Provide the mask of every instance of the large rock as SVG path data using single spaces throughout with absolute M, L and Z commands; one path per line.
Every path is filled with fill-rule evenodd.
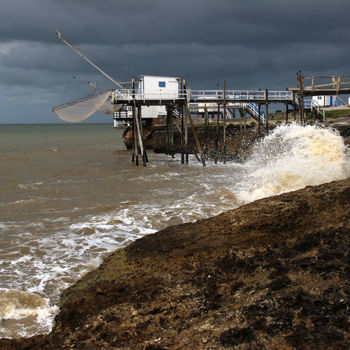
M 56 319 L 56 324 L 51 334 L 28 339 L 0 341 L 1 349 L 226 349 L 350 349 L 349 328 L 350 306 L 350 179 L 348 179 L 260 200 L 206 220 L 174 226 L 138 240 L 127 247 L 108 256 L 100 267 L 85 276 L 62 295 L 61 310 Z

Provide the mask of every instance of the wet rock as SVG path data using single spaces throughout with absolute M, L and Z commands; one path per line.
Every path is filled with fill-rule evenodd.
M 227 330 L 220 335 L 220 339 L 221 343 L 224 347 L 230 347 L 243 343 L 249 343 L 256 338 L 253 330 L 249 328 L 234 328 L 232 329 Z
M 260 200 L 206 220 L 170 227 L 136 241 L 129 246 L 108 256 L 99 268 L 89 273 L 63 293 L 60 304 L 61 310 L 55 320 L 55 326 L 49 335 L 16 340 L 0 340 L 0 349 L 131 349 L 135 350 L 188 349 L 350 349 L 349 325 L 350 317 L 350 179 L 348 179 Z

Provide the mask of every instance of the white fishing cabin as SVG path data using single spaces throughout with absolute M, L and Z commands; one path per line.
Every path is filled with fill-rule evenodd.
M 173 77 L 149 75 L 141 75 L 139 78 L 137 92 L 136 92 L 142 99 L 162 101 L 163 100 L 168 100 L 177 99 L 179 96 L 179 92 L 181 88 L 181 79 L 177 77 Z M 141 108 L 142 118 L 150 119 L 151 118 L 163 118 L 167 116 L 166 107 L 163 105 L 157 105 L 153 106 L 142 106 Z M 126 120 L 127 119 L 132 119 L 132 106 L 123 106 L 120 111 L 114 114 L 114 126 L 117 127 L 124 124 L 118 120 L 122 119 Z
M 141 75 L 139 78 L 139 91 L 143 98 L 149 100 L 156 100 L 160 101 L 165 100 L 178 99 L 179 95 L 181 79 L 177 77 L 156 76 L 152 75 Z M 166 106 L 142 106 L 142 118 L 161 118 L 166 116 Z

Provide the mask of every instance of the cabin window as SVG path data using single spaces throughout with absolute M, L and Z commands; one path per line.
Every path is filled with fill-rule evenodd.
M 166 87 L 166 82 L 164 81 L 159 81 L 159 87 Z

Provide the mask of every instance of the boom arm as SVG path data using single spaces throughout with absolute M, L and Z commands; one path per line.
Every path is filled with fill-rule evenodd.
M 106 73 L 100 68 L 90 60 L 77 49 L 64 39 L 59 31 L 56 31 L 56 34 L 59 40 L 60 40 L 74 51 L 81 57 L 91 65 L 102 74 L 107 78 L 110 80 L 120 88 L 123 90 L 125 89 L 119 84 L 119 83 Z

